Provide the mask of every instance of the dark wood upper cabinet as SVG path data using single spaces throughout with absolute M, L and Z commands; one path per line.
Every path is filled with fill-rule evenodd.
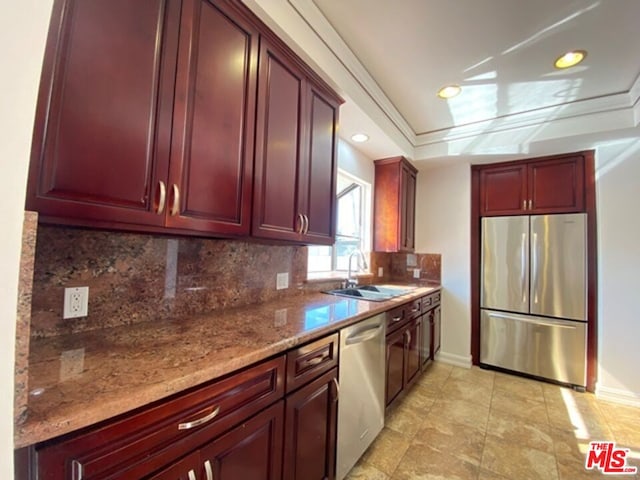
M 334 239 L 336 157 L 338 110 L 340 101 L 332 95 L 317 87 L 288 55 L 275 45 L 263 40 L 261 46 L 258 95 L 255 173 L 252 234 L 261 237 L 310 243 L 332 244 Z
M 387 252 L 412 252 L 414 248 L 415 226 L 415 206 L 417 171 L 404 157 L 395 157 L 375 161 L 374 210 L 374 251 Z
M 167 177 L 168 168 L 178 30 L 179 2 L 152 0 L 141 2 L 122 0 L 96 0 L 92 1 L 60 0 L 54 4 L 41 81 L 34 132 L 26 208 L 37 211 L 43 216 L 112 222 L 131 222 L 140 224 L 163 225 L 164 217 L 155 214 L 156 184 Z
M 177 71 L 172 149 L 167 192 L 168 207 L 167 226 L 193 230 L 245 235 L 250 231 L 250 213 L 252 185 L 254 122 L 259 35 L 257 29 L 235 9 L 225 3 L 206 0 L 185 0 L 183 4 Z
M 523 161 L 479 167 L 480 189 L 480 215 L 485 216 L 499 215 L 565 213 L 585 211 L 585 201 L 584 156 L 579 154 L 548 157 L 533 161 Z
M 41 221 L 94 227 L 221 236 L 248 236 L 253 231 L 258 236 L 302 243 L 332 243 L 334 238 L 336 154 L 338 111 L 341 100 L 240 2 L 229 0 L 151 0 L 139 3 L 126 0 L 55 0 L 41 81 L 33 143 L 26 207 L 39 212 Z M 256 202 L 258 210 L 252 215 L 255 159 L 257 154 Z

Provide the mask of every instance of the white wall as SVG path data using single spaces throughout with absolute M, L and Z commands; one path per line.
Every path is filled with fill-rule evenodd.
M 417 179 L 416 218 L 416 251 L 420 253 L 442 253 L 442 342 L 440 360 L 463 366 L 470 366 L 470 242 L 470 194 L 471 176 L 469 164 L 457 161 L 455 165 L 420 170 Z
M 635 139 L 617 149 L 611 147 L 597 151 L 596 185 L 598 225 L 599 341 L 599 367 L 596 393 L 601 397 L 640 405 L 640 375 L 637 370 L 640 365 L 640 304 L 638 297 L 640 290 L 640 216 L 637 211 L 640 181 L 640 140 Z
M 2 334 L 0 338 L 0 383 L 4 386 L 0 391 L 0 411 L 4 413 L 0 418 L 0 479 L 13 479 L 13 389 L 15 337 L 15 325 L 17 302 L 17 287 L 26 180 L 36 96 L 42 62 L 44 45 L 53 0 L 0 1 L 0 57 L 3 63 L 3 72 L 0 76 L 0 131 L 2 135 L 0 143 L 0 189 L 3 193 L 3 200 L 0 204 L 0 217 L 2 221 L 2 234 L 0 240 L 0 316 L 2 323 Z

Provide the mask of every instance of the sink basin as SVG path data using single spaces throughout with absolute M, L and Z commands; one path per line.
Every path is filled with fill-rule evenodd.
M 372 301 L 383 301 L 391 299 L 395 297 L 403 295 L 413 290 L 416 287 L 403 287 L 387 285 L 363 285 L 363 286 L 339 289 L 332 290 L 324 292 L 324 293 L 358 299 Z

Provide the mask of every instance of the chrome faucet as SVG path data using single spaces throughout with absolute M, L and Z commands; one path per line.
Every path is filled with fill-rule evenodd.
M 358 271 L 368 268 L 366 260 L 364 254 L 360 249 L 356 249 L 349 255 L 348 262 L 348 274 L 346 282 L 346 288 L 350 288 L 357 285 L 357 279 L 352 278 L 352 260 L 355 254 L 358 256 Z

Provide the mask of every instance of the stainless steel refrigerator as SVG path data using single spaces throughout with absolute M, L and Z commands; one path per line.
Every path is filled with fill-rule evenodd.
M 480 363 L 549 379 L 582 387 L 586 385 L 587 303 L 586 214 L 561 214 L 502 217 L 483 217 L 481 226 L 482 244 L 480 350 Z

